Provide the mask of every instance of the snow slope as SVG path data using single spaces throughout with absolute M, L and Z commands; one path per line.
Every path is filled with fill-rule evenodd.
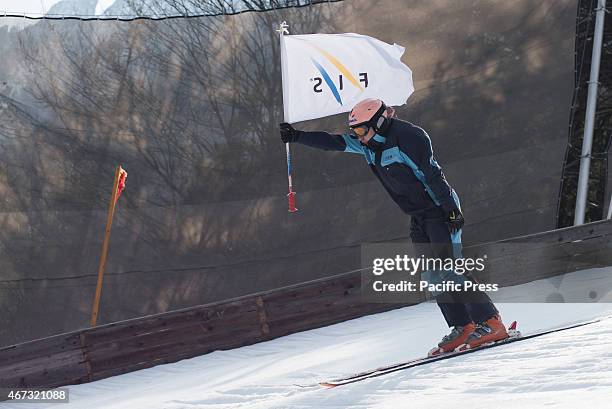
M 436 305 L 432 303 L 423 304 L 369 316 L 327 327 L 295 334 L 260 344 L 207 355 L 86 384 L 70 387 L 70 403 L 61 408 L 108 409 L 112 408 L 149 409 L 205 408 L 209 409 L 250 408 L 437 408 L 454 407 L 506 409 L 511 408 L 576 408 L 588 403 L 591 408 L 612 408 L 612 318 L 586 326 L 435 363 L 332 389 L 316 387 L 300 388 L 294 384 L 307 384 L 424 355 L 447 330 Z M 599 317 L 612 316 L 612 303 L 535 304 L 506 303 L 497 305 L 506 321 L 517 319 L 521 330 L 528 333 Z M 525 294 L 532 288 L 541 293 L 543 284 L 536 282 L 504 290 Z M 21 409 L 51 406 L 3 403 L 0 407 Z M 605 278 L 611 277 L 612 269 L 598 269 L 590 272 Z M 589 271 L 570 274 L 569 280 L 577 280 L 575 276 L 589 276 Z

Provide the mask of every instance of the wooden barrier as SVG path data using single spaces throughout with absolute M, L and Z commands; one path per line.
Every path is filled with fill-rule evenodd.
M 359 271 L 343 274 L 229 300 L 95 327 L 10 346 L 0 349 L 0 387 L 26 387 L 47 388 L 83 383 L 204 354 L 214 351 L 244 346 L 286 335 L 420 302 L 421 298 L 410 299 L 406 304 L 363 303 L 361 299 L 361 279 Z M 612 221 L 604 221 L 548 232 L 465 248 L 468 255 L 487 254 L 491 267 L 486 279 L 497 282 L 503 286 L 519 284 L 580 269 L 612 265 Z
M 0 352 L 0 386 L 5 387 L 56 387 L 64 385 L 83 382 L 87 380 L 87 365 L 83 355 L 83 350 L 80 340 L 80 332 L 74 332 L 19 344 L 4 348 Z

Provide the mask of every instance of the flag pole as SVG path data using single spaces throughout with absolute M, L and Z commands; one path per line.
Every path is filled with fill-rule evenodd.
M 295 206 L 295 192 L 293 191 L 292 178 L 291 154 L 290 150 L 289 143 L 286 143 L 287 169 L 288 167 L 288 185 L 289 193 L 287 194 L 288 200 L 288 211 L 293 213 L 297 211 L 297 208 Z
M 292 169 L 291 158 L 290 143 L 285 143 L 286 151 L 287 170 L 288 178 L 288 189 L 289 191 L 287 195 L 288 199 L 288 211 L 292 213 L 298 210 L 295 205 L 295 192 L 293 191 L 292 178 Z M 289 33 L 288 30 L 288 24 L 284 20 L 280 25 L 278 30 L 276 30 L 279 34 L 280 38 L 281 60 L 281 66 L 282 64 L 282 56 L 283 52 L 282 41 L 282 36 Z M 286 103 L 286 101 L 283 102 Z
M 125 183 L 125 177 L 127 174 L 120 165 L 117 167 L 115 172 L 113 188 L 109 205 L 106 227 L 98 271 L 96 290 L 92 308 L 92 312 L 91 316 L 90 325 L 92 327 L 96 326 L 100 302 L 103 278 L 107 257 L 112 223 L 116 204 L 118 198 L 120 193 L 118 188 L 121 182 Z

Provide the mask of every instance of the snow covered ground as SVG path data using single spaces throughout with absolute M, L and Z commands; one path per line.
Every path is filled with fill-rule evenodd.
M 436 305 L 431 302 L 365 317 L 327 327 L 295 334 L 267 342 L 228 351 L 220 351 L 203 356 L 82 385 L 70 386 L 70 402 L 61 408 L 109 409 L 114 408 L 147 409 L 314 408 L 444 408 L 451 407 L 508 409 L 513 408 L 575 408 L 587 405 L 591 408 L 612 408 L 612 317 L 594 324 L 443 361 L 332 389 L 316 387 L 300 388 L 294 384 L 308 384 L 424 355 L 447 330 Z M 594 303 L 511 303 L 497 304 L 505 321 L 518 320 L 520 329 L 526 334 L 595 318 L 612 316 L 612 303 Z M 612 269 L 597 269 L 569 274 L 562 283 L 585 282 L 594 285 L 593 277 L 601 277 L 598 300 L 607 291 L 600 291 L 612 277 Z M 503 290 L 506 297 L 513 298 L 510 294 L 541 293 L 552 284 L 537 282 Z M 58 406 L 48 404 L 0 403 L 0 407 L 20 409 Z M 564 286 L 552 285 L 556 290 Z

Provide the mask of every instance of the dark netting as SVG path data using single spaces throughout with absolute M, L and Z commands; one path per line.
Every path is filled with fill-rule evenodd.
M 564 160 L 560 191 L 557 227 L 565 227 L 574 225 L 574 212 L 580 165 L 588 91 L 588 83 L 590 79 L 591 61 L 597 0 L 581 0 L 578 5 L 576 24 L 575 65 L 575 89 L 570 114 L 568 142 Z M 609 150 L 612 139 L 612 101 L 610 89 L 612 85 L 612 19 L 608 18 L 604 20 L 604 27 L 600 67 L 597 104 L 594 126 L 585 217 L 585 222 L 597 221 L 607 217 L 610 196 L 612 191 L 608 186 Z
M 114 168 L 120 163 L 130 174 L 116 213 L 98 323 L 103 323 L 220 300 L 360 268 L 361 243 L 408 238 L 409 218 L 399 211 L 359 157 L 294 146 L 294 177 L 299 213 L 287 213 L 285 153 L 277 132 L 283 114 L 277 27 L 285 19 L 293 34 L 357 32 L 407 47 L 403 60 L 413 69 L 416 92 L 397 115 L 424 127 L 431 136 L 438 159 L 461 199 L 467 221 L 464 238 L 470 244 L 554 229 L 573 85 L 575 24 L 577 0 L 493 2 L 356 0 L 238 15 L 154 21 L 116 22 L 42 21 L 21 30 L 0 28 L 0 165 L 0 272 L 0 341 L 3 345 L 88 326 Z M 339 132 L 346 131 L 345 114 L 295 126 Z

